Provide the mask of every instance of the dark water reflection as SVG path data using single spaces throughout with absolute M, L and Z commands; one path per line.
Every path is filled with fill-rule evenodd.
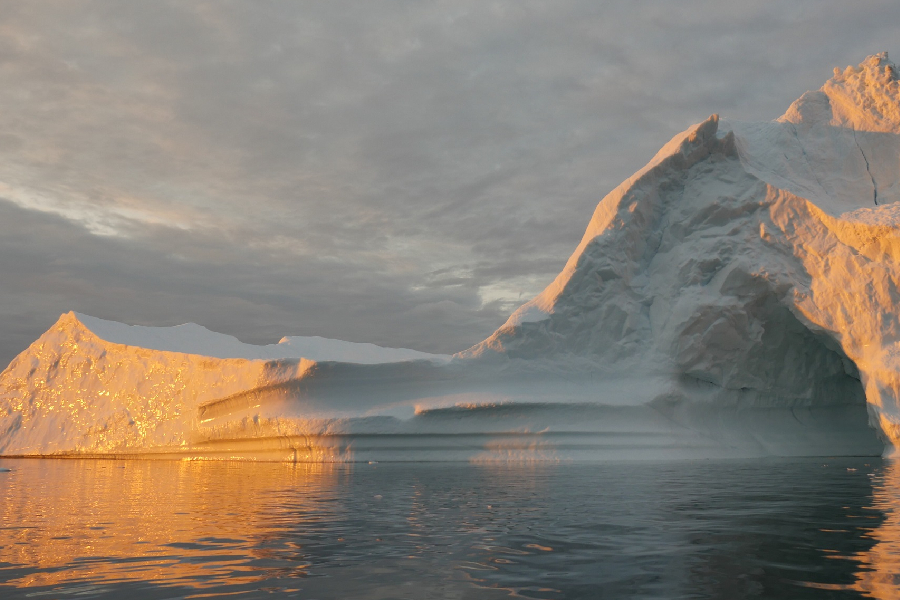
M 124 597 L 141 598 L 261 597 L 344 598 L 863 598 L 900 599 L 900 469 L 897 464 L 869 458 L 577 465 L 519 465 L 387 464 L 334 467 L 244 463 L 42 460 L 2 460 L 0 476 L 0 598 Z

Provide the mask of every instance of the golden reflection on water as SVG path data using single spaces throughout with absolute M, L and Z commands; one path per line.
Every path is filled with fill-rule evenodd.
M 867 596 L 883 600 L 900 600 L 900 461 L 894 460 L 886 463 L 881 478 L 873 481 L 873 503 L 872 508 L 883 515 L 884 521 L 868 535 L 876 542 L 868 551 L 860 554 L 856 557 L 861 567 L 856 576 L 857 580 L 854 588 Z
M 211 586 L 227 577 L 230 585 L 255 582 L 265 575 L 252 562 L 266 559 L 259 540 L 269 523 L 279 518 L 272 511 L 289 511 L 291 522 L 301 523 L 317 498 L 336 484 L 341 474 L 326 465 L 258 464 L 248 470 L 245 465 L 223 462 L 45 460 L 23 462 L 23 469 L 34 468 L 40 462 L 39 477 L 29 474 L 28 485 L 17 481 L 17 472 L 5 473 L 0 488 L 0 562 L 36 567 L 38 572 L 5 582 L 19 587 L 69 585 L 79 582 L 164 581 L 166 585 L 200 588 Z M 291 489 L 290 504 L 270 503 L 272 495 Z M 297 560 L 287 577 L 302 577 L 307 564 Z
M 889 600 L 900 600 L 900 463 L 863 464 L 864 459 L 833 465 L 805 462 L 585 466 L 566 468 L 540 463 L 466 466 L 344 465 L 187 461 L 31 460 L 2 461 L 12 472 L 0 472 L 0 597 L 75 595 L 120 597 L 126 587 L 132 598 L 194 598 L 229 593 L 257 597 L 273 591 L 308 597 L 567 598 L 591 588 L 631 597 L 642 589 L 647 597 L 739 598 L 758 590 L 767 598 L 801 598 L 827 590 Z

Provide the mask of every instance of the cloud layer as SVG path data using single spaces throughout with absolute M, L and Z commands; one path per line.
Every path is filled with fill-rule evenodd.
M 455 352 L 479 341 L 504 321 L 509 311 L 548 283 L 565 262 L 600 198 L 649 159 L 672 135 L 714 112 L 745 121 L 775 119 L 800 93 L 820 86 L 835 67 L 857 62 L 900 39 L 900 5 L 887 1 L 712 2 L 625 1 L 363 2 L 350 11 L 341 3 L 219 2 L 0 2 L 0 335 L 0 363 L 6 363 L 68 309 L 132 323 L 165 325 L 193 321 L 251 342 L 274 342 L 283 335 L 318 335 L 440 352 Z

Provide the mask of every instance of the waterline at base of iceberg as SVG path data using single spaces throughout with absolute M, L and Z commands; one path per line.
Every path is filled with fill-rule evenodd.
M 569 462 L 763 457 L 768 456 L 881 456 L 884 446 L 868 423 L 866 406 L 784 407 L 755 408 L 700 406 L 669 407 L 669 415 L 650 405 L 630 406 L 534 404 L 447 408 L 425 411 L 406 421 L 385 416 L 344 420 L 334 433 L 271 435 L 251 421 L 244 421 L 244 428 L 198 431 L 192 441 L 183 445 L 140 450 L 64 451 L 49 454 L 53 457 L 192 460 L 240 460 L 308 463 L 391 462 Z

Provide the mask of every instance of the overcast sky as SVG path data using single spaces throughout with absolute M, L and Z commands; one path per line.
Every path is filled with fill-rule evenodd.
M 488 336 L 514 308 L 549 284 L 576 245 L 598 200 L 643 164 L 673 135 L 715 112 L 739 120 L 772 120 L 806 90 L 820 88 L 835 67 L 856 64 L 877 51 L 900 51 L 900 4 L 894 0 L 738 1 L 704 0 L 381 2 L 147 1 L 0 1 L 0 362 L 4 365 L 69 309 L 133 324 L 170 325 L 192 321 L 252 343 L 275 343 L 282 335 L 316 335 L 438 352 L 458 352 Z

